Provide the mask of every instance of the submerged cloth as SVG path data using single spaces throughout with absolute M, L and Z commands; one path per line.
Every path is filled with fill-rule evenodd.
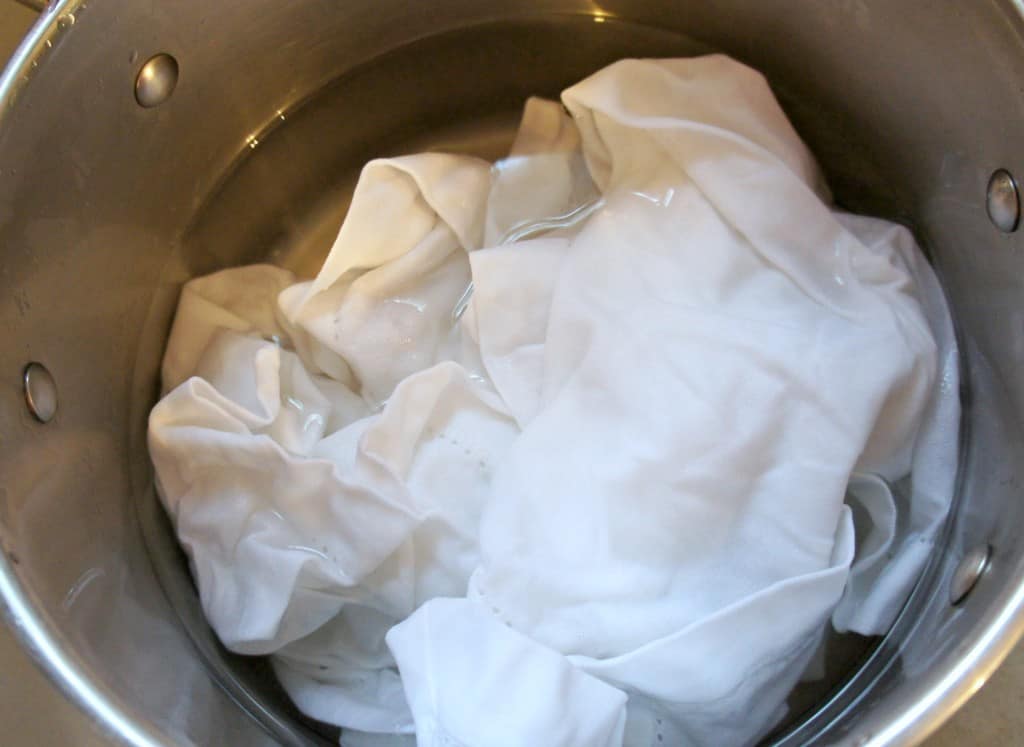
M 531 99 L 510 157 L 494 166 L 465 156 L 430 154 L 371 162 L 364 170 L 344 224 L 319 276 L 305 283 L 270 265 L 226 270 L 186 285 L 164 359 L 165 396 L 150 415 L 150 447 L 161 495 L 189 557 L 207 618 L 227 647 L 242 653 L 270 655 L 283 685 L 306 714 L 342 727 L 345 744 L 496 745 L 748 745 L 776 723 L 829 622 L 839 631 L 879 634 L 891 624 L 923 565 L 953 495 L 959 414 L 956 346 L 943 295 L 930 268 L 905 228 L 835 211 L 819 171 L 759 74 L 724 56 L 618 62 L 563 92 L 562 104 Z

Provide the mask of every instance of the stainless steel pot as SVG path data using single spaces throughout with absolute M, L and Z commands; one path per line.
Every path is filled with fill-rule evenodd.
M 844 207 L 908 222 L 931 251 L 952 303 L 964 353 L 965 440 L 957 511 L 941 545 L 892 631 L 840 667 L 835 686 L 773 738 L 781 744 L 914 744 L 933 730 L 985 681 L 1024 630 L 1024 546 L 1021 490 L 1024 478 L 1024 239 L 1014 231 L 1020 204 L 1012 174 L 1024 175 L 1024 6 L 1015 0 L 938 3 L 921 0 L 599 0 L 431 0 L 177 0 L 137 2 L 63 0 L 46 9 L 0 80 L 0 531 L 0 591 L 8 621 L 50 677 L 113 737 L 135 745 L 329 743 L 333 737 L 296 715 L 260 662 L 227 655 L 206 629 L 184 564 L 153 494 L 144 437 L 146 415 L 156 396 L 158 363 L 180 285 L 188 276 L 269 256 L 299 267 L 324 249 L 340 219 L 355 169 L 366 157 L 433 145 L 496 156 L 508 142 L 516 109 L 528 93 L 549 94 L 618 57 L 683 55 L 721 49 L 765 71 L 825 168 Z

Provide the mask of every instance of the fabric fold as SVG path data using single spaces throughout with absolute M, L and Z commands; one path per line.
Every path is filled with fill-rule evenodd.
M 509 628 L 472 600 L 435 598 L 422 606 L 408 619 L 388 632 L 387 641 L 398 663 L 415 722 L 419 747 L 440 747 L 455 744 L 471 747 L 487 747 L 512 744 L 542 744 L 554 747 L 613 747 L 622 743 L 627 701 L 626 694 L 571 665 L 565 658 Z

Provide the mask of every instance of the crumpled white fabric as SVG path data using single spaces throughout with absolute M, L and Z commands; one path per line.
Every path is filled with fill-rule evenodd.
M 161 494 L 190 558 L 206 616 L 227 647 L 244 654 L 275 654 L 275 670 L 297 704 L 313 717 L 369 732 L 410 732 L 414 729 L 384 633 L 429 598 L 464 594 L 469 575 L 478 562 L 477 527 L 491 473 L 517 430 L 494 391 L 479 374 L 478 354 L 467 347 L 465 367 L 449 359 L 460 355 L 460 339 L 452 330 L 452 314 L 469 281 L 466 244 L 480 241 L 490 166 L 474 159 L 429 155 L 369 163 L 337 244 L 315 283 L 296 283 L 290 273 L 267 265 L 232 269 L 190 282 L 183 292 L 165 356 L 164 387 L 173 389 L 151 413 L 149 441 Z M 359 339 L 350 339 L 345 324 L 360 329 Z M 384 220 L 381 205 L 394 209 Z
M 416 723 L 417 743 L 422 747 L 487 744 L 577 744 L 595 747 L 616 747 L 622 743 L 626 716 L 626 694 L 573 666 L 565 656 L 543 647 L 500 622 L 490 611 L 470 600 L 437 598 L 429 601 L 388 633 L 387 641 L 398 662 Z
M 480 247 L 490 165 L 480 160 L 437 154 L 373 161 L 365 167 L 355 191 L 348 216 L 318 276 L 312 282 L 295 285 L 281 293 L 280 309 L 297 349 L 312 367 L 345 382 L 353 376 L 362 386 L 362 395 L 375 404 L 385 401 L 398 382 L 439 360 L 460 359 L 460 342 L 452 327 L 453 308 L 470 281 L 467 250 Z
M 925 561 L 954 493 L 959 412 L 956 344 L 940 286 L 909 233 L 898 225 L 836 212 L 818 169 L 759 74 L 726 57 L 682 60 L 626 60 L 564 91 L 563 104 L 531 99 L 510 158 L 493 167 L 468 157 L 431 154 L 371 162 L 364 171 L 340 234 L 317 278 L 298 284 L 285 270 L 264 266 L 228 270 L 187 284 L 164 358 L 164 397 L 150 416 L 150 445 L 161 494 L 190 558 L 207 618 L 229 649 L 273 656 L 275 671 L 300 708 L 366 744 L 489 745 L 748 745 L 783 716 L 785 696 L 807 666 L 829 619 L 837 630 L 876 634 L 889 627 Z

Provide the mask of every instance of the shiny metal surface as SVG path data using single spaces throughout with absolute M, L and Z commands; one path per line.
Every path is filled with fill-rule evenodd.
M 56 414 L 58 403 L 56 383 L 49 371 L 45 366 L 37 362 L 31 362 L 25 367 L 23 375 L 23 382 L 26 404 L 29 410 L 37 420 L 44 424 L 50 422 Z
M 160 53 L 148 59 L 141 67 L 135 81 L 135 97 L 140 106 L 148 108 L 164 103 L 172 94 L 177 84 L 179 72 L 179 66 L 174 57 L 165 53 Z
M 1005 169 L 998 169 L 992 174 L 987 188 L 986 199 L 986 207 L 990 220 L 1000 230 L 1006 233 L 1013 232 L 1018 228 L 1020 220 L 1020 200 L 1019 191 L 1014 177 Z
M 18 3 L 38 12 L 45 10 L 48 4 L 48 0 L 16 0 Z
M 204 627 L 184 561 L 152 492 L 144 422 L 157 391 L 158 364 L 178 290 L 189 275 L 265 257 L 302 269 L 324 248 L 342 213 L 355 171 L 365 158 L 429 144 L 491 155 L 504 148 L 516 110 L 529 93 L 551 94 L 619 56 L 691 54 L 719 48 L 765 71 L 798 128 L 821 159 L 842 206 L 908 222 L 930 248 L 954 309 L 964 348 L 966 430 L 958 513 L 898 622 L 839 687 L 777 736 L 779 744 L 914 744 L 931 732 L 991 674 L 1024 629 L 1024 504 L 1019 500 L 1024 470 L 1024 237 L 994 232 L 981 198 L 995 168 L 1024 169 L 1024 101 L 1000 95 L 1024 81 L 1024 11 L 1016 1 L 980 0 L 969 5 L 877 0 L 722 0 L 713 4 L 692 0 L 447 0 L 418 4 L 387 0 L 221 0 L 179 0 L 173 4 L 65 0 L 46 11 L 0 80 L 0 323 L 2 327 L 0 405 L 0 590 L 7 617 L 28 650 L 99 726 L 126 743 L 144 745 L 326 744 L 333 738 L 297 717 L 259 662 L 228 656 Z M 188 66 L 170 99 L 154 109 L 141 109 L 132 95 L 140 57 L 160 48 Z M 61 385 L 61 416 L 42 429 L 25 408 L 20 374 L 26 360 L 44 361 Z M 971 547 L 992 546 L 992 564 L 960 605 L 950 606 L 949 586 L 958 561 Z M 223 83 L 225 61 L 231 61 L 231 86 Z
M 991 548 L 984 546 L 974 548 L 967 553 L 957 566 L 950 581 L 950 602 L 955 605 L 961 603 L 973 589 L 989 565 L 991 554 Z

